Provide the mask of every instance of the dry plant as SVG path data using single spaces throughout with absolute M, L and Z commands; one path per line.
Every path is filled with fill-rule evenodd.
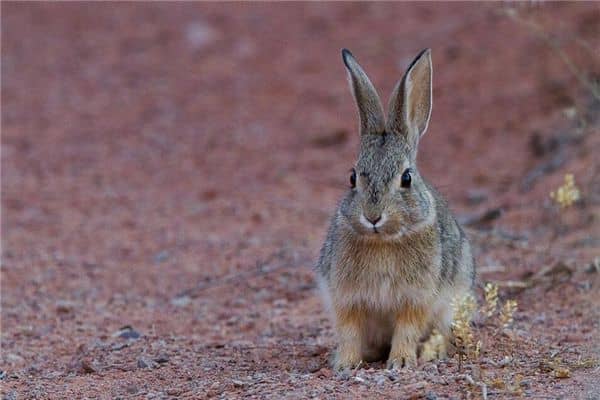
M 549 196 L 558 207 L 558 211 L 555 207 L 551 212 L 555 213 L 557 224 L 552 224 L 553 230 L 550 238 L 549 239 L 547 252 L 550 253 L 556 242 L 564 231 L 565 227 L 563 224 L 563 211 L 574 205 L 581 197 L 581 193 L 575 182 L 574 176 L 571 172 L 564 175 L 564 183 L 557 188 L 557 189 L 550 192 Z
M 455 316 L 452 326 L 452 331 L 454 335 L 455 343 L 459 357 L 459 363 L 469 358 L 473 359 L 479 356 L 481 345 L 481 341 L 476 342 L 472 326 L 472 319 L 477 307 L 475 299 L 470 293 L 461 298 L 455 299 L 453 303 Z
M 482 308 L 482 312 L 488 322 L 504 329 L 510 328 L 514 320 L 514 314 L 517 308 L 517 301 L 513 299 L 507 299 L 499 310 L 498 307 L 499 300 L 498 295 L 498 285 L 488 282 L 484 287 L 484 295 L 485 303 Z
M 496 284 L 488 283 L 484 287 L 484 298 L 485 302 L 479 310 L 475 298 L 470 294 L 454 300 L 453 305 L 455 314 L 452 329 L 459 358 L 459 362 L 470 359 L 474 360 L 478 358 L 481 350 L 482 342 L 478 340 L 474 331 L 472 321 L 474 315 L 478 312 L 485 317 L 486 321 L 490 325 L 502 330 L 510 329 L 514 321 L 514 315 L 517 309 L 517 301 L 513 299 L 506 300 L 500 309 L 499 306 L 498 286 Z M 437 340 L 432 343 L 423 349 L 429 354 L 438 354 L 440 349 L 436 347 Z
M 517 301 L 509 299 L 504 304 L 501 310 L 499 315 L 499 319 L 501 326 L 505 329 L 510 328 L 514 320 L 514 314 L 517 308 Z
M 550 197 L 562 208 L 568 208 L 580 199 L 580 192 L 577 186 L 576 186 L 573 174 L 568 173 L 564 177 L 564 184 L 557 188 L 557 190 L 550 193 Z
M 498 286 L 491 283 L 487 283 L 484 288 L 484 296 L 485 300 L 484 309 L 484 313 L 488 319 L 496 313 L 498 302 Z

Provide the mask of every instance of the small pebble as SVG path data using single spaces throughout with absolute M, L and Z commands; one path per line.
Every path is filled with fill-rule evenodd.
M 154 262 L 158 264 L 158 263 L 162 263 L 168 260 L 170 253 L 166 250 L 162 250 L 154 256 Z
M 60 300 L 56 302 L 56 312 L 60 314 L 66 314 L 71 313 L 74 309 L 74 305 L 71 301 Z
M 438 400 L 438 396 L 433 392 L 427 392 L 425 396 L 425 399 L 428 400 Z
M 11 391 L 4 395 L 3 400 L 16 400 L 18 399 L 17 394 L 14 390 L 11 390 Z
M 232 380 L 233 385 L 237 388 L 241 388 L 245 386 L 246 384 L 245 382 L 238 380 Z
M 531 382 L 528 380 L 523 380 L 519 382 L 519 384 L 520 386 L 526 389 L 529 389 L 531 386 Z
M 377 375 L 375 378 L 375 381 L 378 386 L 382 386 L 385 385 L 386 381 L 388 380 L 385 376 L 381 375 Z
M 159 364 L 169 363 L 170 359 L 169 357 L 165 355 L 162 355 L 154 359 L 155 362 Z
M 398 372 L 396 370 L 392 370 L 386 369 L 385 372 L 386 375 L 389 380 L 393 382 L 398 380 L 399 378 Z
M 126 339 L 137 339 L 141 337 L 141 334 L 134 329 L 129 325 L 125 325 L 113 334 L 113 337 L 118 337 Z
M 503 367 L 509 365 L 512 361 L 512 357 L 508 356 L 505 356 L 501 361 L 497 363 L 498 368 L 499 367 Z
M 136 394 L 138 392 L 138 388 L 134 385 L 131 385 L 127 386 L 126 390 L 128 394 Z
M 320 363 L 316 362 L 315 362 L 308 364 L 308 371 L 311 373 L 315 373 L 320 371 L 321 367 L 320 368 Z
M 350 377 L 350 375 L 349 371 L 345 370 L 344 370 L 337 373 L 337 377 L 341 380 L 348 381 Z
M 327 368 L 321 368 L 318 372 L 318 376 L 323 377 L 328 379 L 331 378 L 333 374 L 331 369 Z
M 184 307 L 190 304 L 191 300 L 191 298 L 189 296 L 185 295 L 183 296 L 179 296 L 174 298 L 169 302 L 173 305 L 177 307 Z
M 96 373 L 97 371 L 96 367 L 94 366 L 92 361 L 87 359 L 83 359 L 80 364 L 80 368 L 81 372 L 86 373 L 84 374 Z
M 423 371 L 429 374 L 435 374 L 435 375 L 439 374 L 438 366 L 434 363 L 426 363 L 423 367 Z
M 158 367 L 158 363 L 148 358 L 144 357 L 140 357 L 139 359 L 138 357 L 137 364 L 138 368 L 143 369 L 153 369 L 157 367 Z
M 129 346 L 129 344 L 124 342 L 125 343 L 116 343 L 111 346 L 111 350 L 116 351 L 121 350 Z

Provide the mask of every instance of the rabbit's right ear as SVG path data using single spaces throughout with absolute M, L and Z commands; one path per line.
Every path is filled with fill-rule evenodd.
M 360 131 L 361 135 L 368 134 L 380 134 L 384 132 L 385 128 L 385 123 L 383 110 L 380 99 L 374 87 L 366 74 L 348 49 L 342 49 L 342 56 L 343 60 L 348 72 L 348 76 L 352 91 L 358 107 L 360 122 Z
M 388 129 L 407 138 L 408 143 L 415 149 L 419 139 L 426 131 L 430 119 L 432 104 L 432 72 L 431 49 L 423 49 L 410 65 L 401 81 L 398 83 L 391 96 L 389 106 Z

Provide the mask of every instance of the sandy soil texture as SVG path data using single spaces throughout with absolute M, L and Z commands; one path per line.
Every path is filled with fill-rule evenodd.
M 536 2 L 511 8 L 506 4 L 366 4 L 2 3 L 2 163 L 1 382 L 3 399 L 349 398 L 452 399 L 473 398 L 598 399 L 600 391 L 599 277 L 600 236 L 600 104 L 590 85 L 600 78 L 600 8 L 597 3 L 549 4 Z M 312 269 L 337 200 L 345 189 L 358 146 L 357 119 L 340 56 L 342 46 L 352 50 L 385 98 L 414 55 L 425 46 L 434 49 L 434 109 L 428 132 L 420 144 L 420 169 L 444 194 L 472 240 L 479 269 L 479 295 L 484 282 L 500 282 L 499 300 L 515 299 L 519 304 L 510 330 L 476 318 L 472 331 L 481 344 L 480 357 L 459 364 L 456 358 L 426 363 L 414 369 L 387 372 L 379 362 L 336 375 L 327 363 L 335 344 L 333 329 L 317 293 Z M 562 210 L 548 197 L 572 172 L 582 197 L 575 205 Z

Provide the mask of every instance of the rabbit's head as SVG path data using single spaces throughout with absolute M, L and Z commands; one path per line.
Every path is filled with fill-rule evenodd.
M 432 223 L 435 217 L 435 203 L 432 193 L 421 177 L 416 166 L 417 147 L 420 138 L 426 130 L 430 118 L 432 103 L 432 67 L 430 49 L 423 50 L 410 65 L 403 78 L 398 82 L 390 98 L 388 116 L 386 121 L 378 94 L 363 70 L 349 51 L 344 49 L 341 56 L 347 69 L 350 83 L 358 108 L 360 121 L 360 147 L 358 159 L 350 177 L 351 189 L 341 203 L 340 212 L 342 218 L 356 233 L 372 239 L 390 239 L 412 232 Z

